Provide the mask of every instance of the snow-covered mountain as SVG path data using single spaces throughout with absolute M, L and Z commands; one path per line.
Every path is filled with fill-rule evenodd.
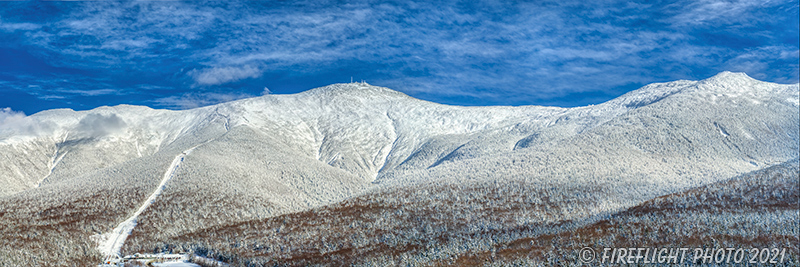
M 520 216 L 517 222 L 579 220 L 628 208 L 655 197 L 708 184 L 797 158 L 800 150 L 800 86 L 762 82 L 740 73 L 725 72 L 705 80 L 651 84 L 599 105 L 571 108 L 530 106 L 510 107 L 471 107 L 449 106 L 418 100 L 393 90 L 361 83 L 336 84 L 292 95 L 269 95 L 183 111 L 161 110 L 125 105 L 83 111 L 47 110 L 1 126 L 0 142 L 0 220 L 10 225 L 61 225 L 74 235 L 41 234 L 41 240 L 81 240 L 85 255 L 96 255 L 97 240 L 89 241 L 89 236 L 100 238 L 135 213 L 138 223 L 132 234 L 134 239 L 191 233 L 211 226 L 256 220 L 302 211 L 377 192 L 392 192 L 426 184 L 440 187 L 520 183 L 533 194 L 546 194 L 560 211 L 545 217 Z M 16 244 L 9 240 L 18 227 L 6 226 L 0 229 L 6 244 Z M 0 262 L 22 262 L 24 257 L 10 252 L 0 256 Z M 149 197 L 153 205 L 136 213 Z M 80 217 L 64 220 L 65 213 Z M 172 163 L 180 156 L 180 166 Z

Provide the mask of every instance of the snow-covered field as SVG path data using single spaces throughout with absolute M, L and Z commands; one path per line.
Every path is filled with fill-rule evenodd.
M 43 263 L 59 266 L 99 259 L 103 253 L 167 252 L 176 246 L 241 260 L 244 254 L 262 257 L 264 247 L 280 250 L 273 255 L 291 257 L 311 245 L 320 253 L 342 253 L 343 249 L 369 247 L 373 240 L 353 241 L 354 237 L 328 236 L 337 242 L 318 239 L 326 235 L 312 225 L 285 225 L 269 220 L 333 216 L 363 206 L 369 212 L 379 211 L 373 222 L 353 219 L 351 227 L 362 227 L 367 237 L 372 229 L 395 229 L 385 218 L 416 225 L 405 230 L 389 231 L 392 236 L 404 235 L 424 247 L 428 238 L 453 229 L 438 220 L 460 220 L 454 243 L 443 243 L 451 252 L 428 255 L 462 255 L 460 251 L 493 247 L 498 241 L 470 243 L 468 236 L 490 231 L 520 234 L 509 229 L 554 233 L 581 226 L 655 198 L 703 186 L 795 159 L 800 155 L 800 86 L 760 82 L 740 73 L 725 72 L 703 81 L 679 81 L 649 85 L 599 105 L 571 108 L 530 106 L 510 107 L 465 107 L 441 105 L 416 99 L 390 89 L 358 83 L 332 85 L 292 95 L 269 95 L 183 111 L 156 110 L 137 106 L 102 107 L 88 111 L 50 110 L 25 117 L 0 129 L 0 245 L 21 249 L 0 252 L 0 265 Z M 278 240 L 292 237 L 289 247 L 243 244 L 253 236 L 239 236 L 232 230 Z M 428 219 L 402 216 L 404 210 L 417 215 Z M 382 260 L 397 262 L 402 253 Z M 207 234 L 214 229 L 229 231 L 224 234 Z M 378 234 L 376 240 L 395 240 Z M 250 247 L 250 253 L 233 248 Z M 400 217 L 384 216 L 397 211 Z M 259 228 L 259 223 L 277 228 Z

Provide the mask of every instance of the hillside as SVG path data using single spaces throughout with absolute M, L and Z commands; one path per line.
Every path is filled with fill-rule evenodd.
M 798 211 L 800 204 L 800 167 L 796 159 L 784 163 L 710 184 L 654 198 L 616 213 L 577 220 L 552 220 L 565 214 L 564 204 L 557 200 L 559 195 L 514 181 L 491 184 L 476 184 L 469 186 L 416 186 L 399 190 L 373 192 L 335 204 L 267 219 L 213 226 L 190 233 L 170 236 L 141 234 L 131 241 L 130 248 L 133 252 L 158 247 L 191 249 L 228 260 L 239 266 L 305 266 L 312 265 L 357 266 L 371 265 L 392 266 L 422 265 L 491 266 L 499 265 L 532 266 L 542 263 L 573 265 L 579 263 L 577 252 L 586 246 L 595 249 L 599 255 L 605 247 L 619 248 L 642 247 L 787 248 L 783 266 L 794 266 L 800 263 Z M 575 199 L 575 203 L 595 201 Z
M 292 95 L 269 95 L 183 111 L 158 110 L 136 106 L 103 107 L 87 111 L 53 110 L 36 113 L 0 130 L 0 194 L 0 246 L 20 248 L 0 253 L 1 265 L 67 266 L 84 261 L 99 261 L 98 243 L 115 227 L 133 215 L 161 187 L 152 204 L 137 215 L 137 224 L 121 251 L 129 253 L 152 250 L 165 245 L 200 248 L 240 257 L 274 255 L 275 260 L 299 257 L 296 250 L 313 245 L 321 253 L 348 253 L 342 249 L 370 247 L 372 240 L 394 240 L 386 235 L 402 236 L 409 251 L 418 251 L 454 221 L 460 221 L 452 237 L 441 237 L 452 252 L 421 255 L 461 255 L 467 251 L 482 251 L 520 236 L 511 235 L 488 243 L 470 244 L 477 234 L 524 227 L 555 234 L 564 230 L 567 222 L 577 227 L 630 208 L 657 197 L 709 185 L 797 158 L 800 153 L 800 86 L 761 82 L 740 73 L 725 72 L 705 80 L 652 84 L 599 105 L 571 108 L 529 106 L 513 107 L 456 107 L 423 101 L 386 88 L 359 83 L 337 84 Z M 244 252 L 224 247 L 231 243 L 250 247 L 249 239 L 230 238 L 238 234 L 290 240 L 262 252 Z M 327 242 L 322 229 L 329 224 L 366 229 L 338 243 Z M 405 222 L 413 227 L 383 232 L 375 230 Z M 363 211 L 380 212 L 363 221 L 351 219 Z M 181 164 L 176 168 L 170 164 L 183 153 Z M 242 226 L 240 233 L 219 230 Z

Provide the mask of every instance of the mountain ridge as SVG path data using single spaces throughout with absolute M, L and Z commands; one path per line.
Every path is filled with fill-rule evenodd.
M 678 81 L 648 85 L 601 104 L 591 106 L 568 108 L 534 106 L 464 107 L 443 105 L 416 99 L 388 88 L 372 86 L 364 83 L 335 84 L 292 95 L 269 95 L 181 111 L 153 109 L 148 107 L 131 105 L 105 106 L 86 111 L 63 109 L 43 111 L 21 119 L 18 124 L 0 131 L 0 145 L 48 146 L 55 154 L 50 153 L 48 167 L 37 162 L 39 176 L 45 176 L 46 170 L 55 171 L 55 160 L 65 155 L 58 153 L 58 147 L 79 140 L 112 143 L 127 147 L 138 156 L 150 154 L 206 123 L 223 120 L 226 129 L 240 125 L 250 125 L 263 130 L 276 132 L 275 127 L 289 129 L 276 131 L 293 146 L 321 161 L 335 165 L 341 163 L 345 170 L 363 169 L 357 174 L 364 177 L 377 176 L 381 169 L 409 161 L 408 157 L 422 145 L 417 141 L 435 136 L 453 134 L 459 135 L 475 133 L 491 128 L 515 130 L 532 133 L 515 141 L 512 149 L 526 148 L 534 139 L 546 140 L 547 130 L 543 133 L 535 129 L 554 128 L 559 136 L 579 134 L 629 111 L 655 103 L 676 94 L 698 94 L 700 98 L 712 101 L 732 88 L 741 88 L 732 93 L 735 98 L 747 93 L 750 101 L 762 101 L 771 94 L 768 90 L 741 90 L 743 84 L 758 89 L 770 84 L 755 80 L 743 73 L 723 72 L 708 79 L 700 81 Z M 336 133 L 341 124 L 327 125 L 325 121 L 342 121 L 345 125 L 356 126 L 358 121 L 368 120 L 379 126 L 358 126 L 363 128 L 346 134 L 344 138 L 356 139 L 365 132 L 377 131 L 377 135 L 355 142 L 344 143 L 367 145 L 373 153 L 371 163 L 337 162 L 335 158 L 336 153 L 326 146 L 326 137 L 339 138 Z M 788 93 L 788 101 L 792 102 L 792 93 L 797 92 L 797 85 L 782 85 Z M 405 150 L 396 158 L 388 158 L 392 149 Z M 140 128 L 132 130 L 120 129 L 96 130 L 100 128 L 110 128 L 105 124 L 113 124 L 115 128 Z M 409 147 L 396 147 L 397 142 L 411 142 Z M 404 128 L 407 121 L 422 121 Z M 332 118 L 324 118 L 324 114 L 336 115 Z M 409 127 L 428 131 L 420 133 Z M 117 130 L 124 131 L 128 136 L 122 136 Z M 573 120 L 563 126 L 558 125 L 569 120 Z M 460 116 L 467 121 L 457 121 Z M 368 111 L 355 114 L 356 110 Z M 369 158 L 361 153 L 360 158 Z
M 629 208 L 652 198 L 708 184 L 797 158 L 800 148 L 800 86 L 761 82 L 741 74 L 723 73 L 705 81 L 680 81 L 648 85 L 602 104 L 572 108 L 530 106 L 508 107 L 471 107 L 449 106 L 418 100 L 388 89 L 360 84 L 340 84 L 295 95 L 268 95 L 182 111 L 160 110 L 137 106 L 102 107 L 88 111 L 46 111 L 15 120 L 13 125 L 0 129 L 0 178 L 5 185 L 0 192 L 0 242 L 17 248 L 44 244 L 78 244 L 60 246 L 64 254 L 98 258 L 103 237 L 138 213 L 138 224 L 131 230 L 134 240 L 163 240 L 213 227 L 301 212 L 367 195 L 376 196 L 394 192 L 415 192 L 414 188 L 426 188 L 434 199 L 464 199 L 481 202 L 481 192 L 494 192 L 496 199 L 471 208 L 530 207 L 538 213 L 522 214 L 509 211 L 510 220 L 481 222 L 482 228 L 515 227 L 532 223 L 554 224 L 565 221 L 582 221 Z M 21 245 L 14 236 L 37 229 L 38 236 Z M 135 253 L 152 248 L 129 247 L 124 242 L 119 251 Z M 169 167 L 179 156 L 182 160 L 179 168 Z M 68 229 L 69 235 L 42 229 Z M 0 254 L 0 262 L 14 262 Z M 141 205 L 154 195 L 150 206 Z M 397 199 L 374 199 L 392 202 Z

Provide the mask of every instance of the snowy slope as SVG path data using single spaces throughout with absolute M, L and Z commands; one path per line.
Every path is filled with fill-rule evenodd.
M 19 216 L 72 203 L 85 209 L 93 226 L 81 227 L 87 236 L 106 233 L 132 217 L 138 221 L 130 236 L 136 240 L 155 233 L 172 234 L 192 232 L 206 226 L 270 217 L 328 204 L 362 194 L 417 184 L 460 184 L 520 181 L 534 188 L 565 188 L 571 195 L 598 200 L 564 213 L 563 220 L 624 209 L 649 198 L 705 184 L 796 158 L 800 149 L 799 86 L 760 82 L 740 73 L 725 72 L 703 81 L 679 81 L 649 85 L 599 105 L 571 108 L 530 106 L 512 107 L 463 107 L 442 105 L 416 99 L 390 89 L 360 83 L 336 84 L 292 95 L 269 95 L 183 111 L 156 110 L 145 107 L 123 105 L 83 111 L 53 110 L 37 113 L 0 130 L 0 184 L 0 200 L 7 210 L 18 210 Z M 176 156 L 192 148 L 178 169 L 169 167 Z M 139 210 L 154 192 L 159 194 L 146 209 Z M 89 196 L 96 201 L 114 205 L 97 205 L 81 200 Z M 170 180 L 161 185 L 165 173 L 174 169 Z

